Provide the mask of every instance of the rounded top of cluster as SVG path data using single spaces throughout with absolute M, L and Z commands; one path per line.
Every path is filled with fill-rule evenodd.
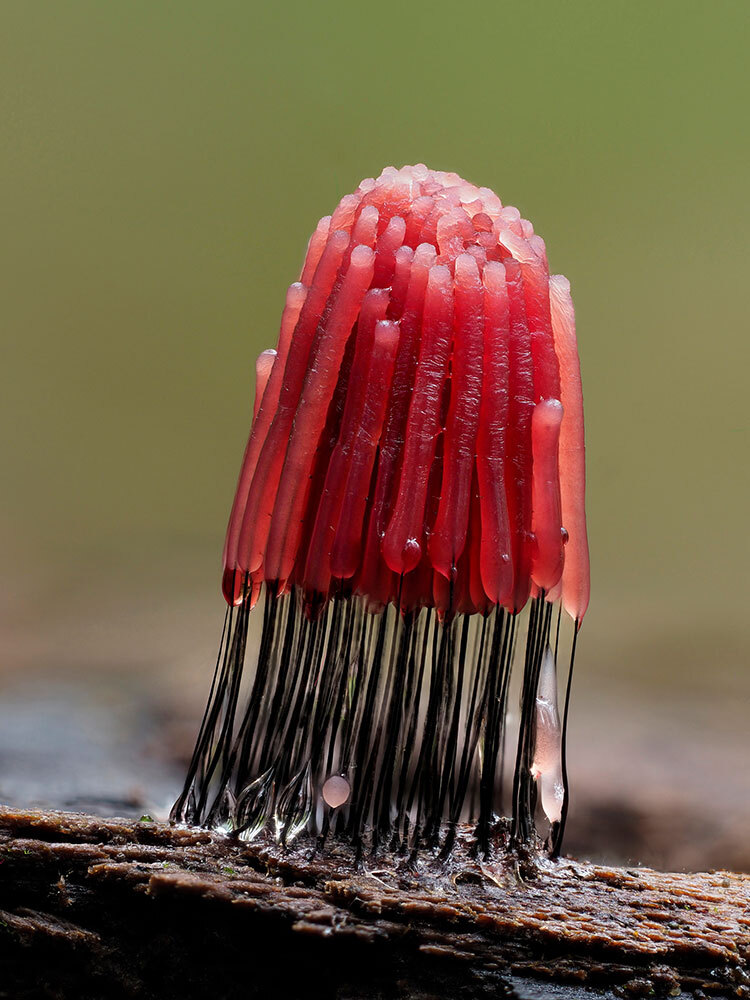
M 379 210 L 381 227 L 395 216 L 406 220 L 404 244 L 415 250 L 421 242 L 434 246 L 440 257 L 438 263 L 452 264 L 461 253 L 467 252 L 482 260 L 501 260 L 509 254 L 519 259 L 533 251 L 546 260 L 544 241 L 534 233 L 533 225 L 513 206 L 504 206 L 496 193 L 490 188 L 477 186 L 453 172 L 432 170 L 422 163 L 398 168 L 387 166 L 377 178 L 365 178 L 353 193 L 343 198 L 332 218 L 332 229 L 338 227 L 349 228 L 365 206 Z

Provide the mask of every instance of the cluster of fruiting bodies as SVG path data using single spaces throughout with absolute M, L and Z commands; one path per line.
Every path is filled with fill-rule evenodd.
M 229 608 L 212 690 L 184 787 L 172 818 L 233 831 L 247 840 L 270 828 L 283 843 L 304 831 L 416 850 L 422 845 L 451 844 L 459 820 L 476 821 L 477 843 L 488 852 L 506 796 L 503 787 L 510 685 L 519 614 L 529 602 L 510 813 L 514 841 L 527 841 L 534 830 L 537 789 L 551 829 L 550 847 L 559 850 L 568 798 L 564 750 L 566 713 L 558 713 L 557 676 L 560 618 L 553 629 L 552 602 L 561 601 L 578 628 L 588 605 L 589 583 L 584 501 L 583 407 L 572 303 L 567 279 L 549 274 L 544 242 L 515 208 L 504 207 L 493 192 L 418 164 L 365 181 L 314 229 L 299 280 L 289 287 L 277 346 L 258 358 L 255 412 L 226 537 L 223 586 Z M 244 671 L 250 611 L 263 593 L 262 629 L 249 671 Z
M 516 613 L 537 593 L 562 604 L 579 623 L 588 603 L 588 554 L 585 528 L 583 411 L 572 305 L 566 278 L 549 275 L 545 243 L 515 208 L 504 206 L 491 190 L 421 166 L 385 170 L 377 180 L 367 179 L 316 226 L 299 280 L 289 288 L 276 352 L 264 352 L 258 360 L 255 414 L 229 524 L 224 555 L 224 593 L 231 605 L 241 603 L 249 586 L 253 601 L 264 581 L 277 593 L 299 586 L 310 610 L 334 595 L 361 594 L 373 611 L 391 603 L 403 610 L 434 606 L 443 614 L 485 612 L 496 604 Z

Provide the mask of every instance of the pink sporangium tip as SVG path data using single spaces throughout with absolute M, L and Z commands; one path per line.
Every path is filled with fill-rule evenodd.
M 289 288 L 276 351 L 266 351 L 258 358 L 254 417 L 227 532 L 224 559 L 224 593 L 230 604 L 253 598 L 264 581 L 277 591 L 294 586 L 303 590 L 308 607 L 323 607 L 332 594 L 358 593 L 373 611 L 391 602 L 408 611 L 431 605 L 444 614 L 486 612 L 496 604 L 518 613 L 533 592 L 557 599 L 580 625 L 588 603 L 589 575 L 584 503 L 585 479 L 582 397 L 572 304 L 566 279 L 549 276 L 545 244 L 526 219 L 487 188 L 478 188 L 456 176 L 419 166 L 387 170 L 365 181 L 318 224 L 310 240 L 299 280 Z

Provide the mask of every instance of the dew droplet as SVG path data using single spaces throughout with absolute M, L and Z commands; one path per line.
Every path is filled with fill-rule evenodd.
M 191 788 L 183 814 L 185 824 L 192 825 L 198 823 L 199 819 L 197 802 L 194 788 Z
M 194 789 L 191 787 L 188 795 L 186 799 L 181 795 L 175 803 L 172 808 L 169 815 L 169 822 L 173 824 L 180 823 L 191 825 L 195 823 L 196 817 L 196 802 Z
M 238 796 L 236 811 L 236 831 L 240 839 L 245 842 L 250 842 L 261 832 L 266 825 L 271 811 L 273 795 L 273 781 L 275 773 L 275 765 L 273 765 L 247 785 Z
M 224 791 L 220 802 L 216 810 L 211 827 L 218 832 L 229 834 L 233 832 L 235 828 L 235 817 L 236 803 L 235 798 L 228 786 Z
M 569 533 L 565 527 L 561 527 L 561 533 L 563 546 L 567 544 L 569 540 Z
M 349 782 L 343 775 L 331 775 L 325 782 L 322 787 L 322 792 L 323 798 L 327 805 L 334 809 L 338 808 L 346 803 L 350 797 L 351 789 Z
M 564 798 L 564 788 L 562 778 L 561 745 L 561 729 L 558 705 L 556 663 L 551 649 L 548 644 L 544 651 L 540 671 L 536 700 L 536 720 L 535 757 L 532 766 L 532 774 L 539 784 L 543 811 L 550 822 L 559 822 L 561 815 Z
M 311 766 L 309 760 L 306 765 L 292 778 L 278 796 L 274 816 L 275 836 L 278 843 L 288 844 L 300 834 L 307 824 L 312 812 L 313 791 L 311 777 Z

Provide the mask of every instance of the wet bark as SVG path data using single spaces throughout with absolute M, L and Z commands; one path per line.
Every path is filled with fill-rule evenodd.
M 749 996 L 747 971 L 750 954 L 750 876 L 729 873 L 679 874 L 532 858 L 480 862 L 461 841 L 448 863 L 425 855 L 415 869 L 387 853 L 359 864 L 341 847 L 316 852 L 308 842 L 285 852 L 269 841 L 245 845 L 226 837 L 146 821 L 104 820 L 85 815 L 0 808 L 0 996 L 93 997 L 336 997 L 481 997 L 684 996 Z

